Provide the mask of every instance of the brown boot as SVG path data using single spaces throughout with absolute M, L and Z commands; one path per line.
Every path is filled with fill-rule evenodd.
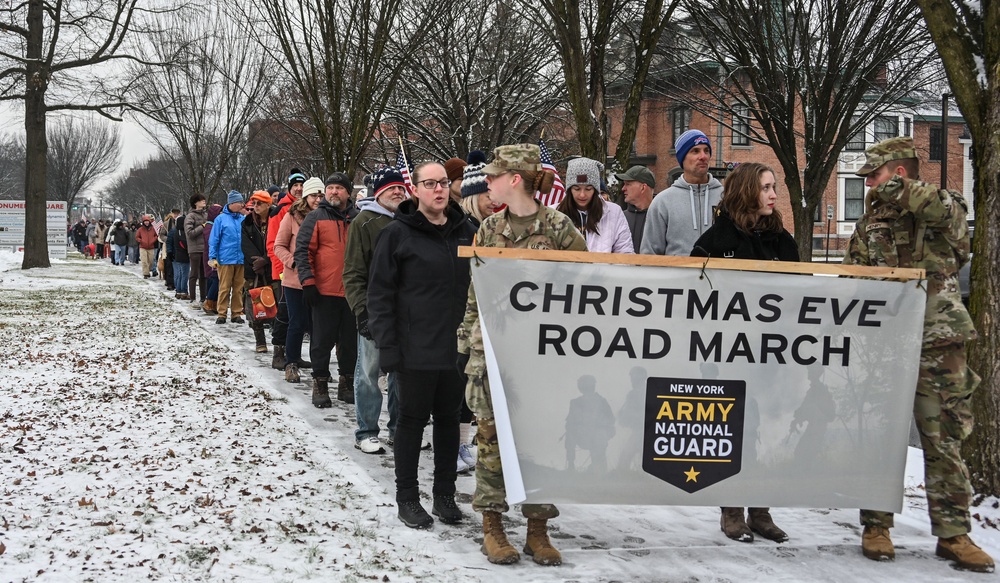
M 285 350 L 285 345 L 276 345 L 276 344 L 275 343 L 271 367 L 278 370 L 282 370 L 286 367 Z
M 285 381 L 291 383 L 299 383 L 301 379 L 300 378 L 300 373 L 298 367 L 295 363 L 288 363 L 285 368 Z
M 864 556 L 872 560 L 881 561 L 889 561 L 894 560 L 895 556 L 894 547 L 889 534 L 889 529 L 881 526 L 865 526 L 862 537 L 862 551 Z
M 327 377 L 318 377 L 313 379 L 312 402 L 313 405 L 318 408 L 328 408 L 332 407 L 332 402 L 329 396 L 329 390 L 328 383 L 330 379 Z
M 721 529 L 728 538 L 742 542 L 753 542 L 754 537 L 744 518 L 744 508 L 740 507 L 721 507 L 721 517 L 720 521 Z
M 561 554 L 552 546 L 547 533 L 547 520 L 543 519 L 534 519 L 528 518 L 527 539 L 523 550 L 526 554 L 533 557 L 534 562 L 541 565 L 554 566 L 561 565 Z
M 937 556 L 956 562 L 956 567 L 970 571 L 990 573 L 994 572 L 994 562 L 991 557 L 974 543 L 968 535 L 964 534 L 948 538 L 939 538 L 935 552 Z
M 263 328 L 255 328 L 254 331 L 256 346 L 255 352 L 260 353 L 266 353 L 268 350 L 266 342 L 265 333 Z
M 767 539 L 777 542 L 784 542 L 788 540 L 787 534 L 774 524 L 768 508 L 749 508 L 746 523 L 749 528 L 755 533 Z
M 355 404 L 354 391 L 354 376 L 340 376 L 338 384 L 337 395 L 337 399 L 348 404 Z
M 493 511 L 484 511 L 483 516 L 483 525 L 484 539 L 481 549 L 491 563 L 506 565 L 518 562 L 520 558 L 519 553 L 509 542 L 503 529 L 501 513 Z
M 205 300 L 202 305 L 203 311 L 211 315 L 215 315 L 217 310 L 217 302 L 213 300 Z

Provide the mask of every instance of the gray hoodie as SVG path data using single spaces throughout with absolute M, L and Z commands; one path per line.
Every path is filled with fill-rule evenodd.
M 648 211 L 640 250 L 642 254 L 689 256 L 696 241 L 713 223 L 712 214 L 713 208 L 719 205 L 723 190 L 722 184 L 712 176 L 707 184 L 690 185 L 681 175 L 671 186 L 654 197 Z

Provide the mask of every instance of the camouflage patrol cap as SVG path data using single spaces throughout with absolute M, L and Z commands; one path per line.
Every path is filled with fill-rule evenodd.
M 531 144 L 502 145 L 494 149 L 494 160 L 480 171 L 484 174 L 493 176 L 516 170 L 536 172 L 542 170 L 539 145 Z
M 917 156 L 912 138 L 908 137 L 893 137 L 873 145 L 865 150 L 866 158 L 866 164 L 855 173 L 859 176 L 866 176 L 881 166 L 893 160 L 908 159 L 916 159 Z

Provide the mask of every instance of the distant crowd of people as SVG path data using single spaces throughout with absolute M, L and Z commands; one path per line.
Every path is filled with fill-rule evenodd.
M 410 183 L 397 168 L 383 168 L 367 178 L 370 195 L 355 202 L 351 177 L 337 171 L 322 180 L 292 169 L 284 191 L 275 186 L 245 196 L 232 190 L 223 204 L 210 205 L 203 194 L 192 195 L 188 211 L 172 210 L 155 233 L 148 215 L 137 225 L 81 225 L 90 245 L 114 245 L 114 263 L 125 262 L 129 246 L 139 248 L 144 278 L 161 274 L 177 299 L 214 316 L 218 324 L 244 323 L 244 290 L 254 290 L 251 321 L 257 352 L 267 352 L 265 321 L 271 330 L 272 364 L 291 383 L 300 382 L 302 370 L 311 370 L 313 406 L 331 408 L 334 385 L 331 356 L 336 349 L 336 399 L 356 405 L 355 447 L 367 454 L 383 454 L 390 445 L 395 457 L 396 498 L 400 520 L 411 528 L 428 528 L 437 519 L 449 525 L 466 519 L 454 500 L 457 475 L 474 469 L 476 482 L 472 508 L 483 515 L 483 551 L 491 563 L 511 564 L 521 557 L 507 537 L 501 518 L 508 508 L 478 307 L 468 259 L 458 257 L 459 246 L 498 247 L 785 261 L 799 261 L 799 253 L 777 207 L 776 172 L 761 163 L 742 163 L 721 182 L 709 173 L 713 144 L 701 130 L 688 130 L 674 144 L 681 176 L 657 195 L 654 173 L 640 165 L 614 176 L 622 182 L 623 206 L 607 201 L 604 164 L 583 157 L 569 160 L 565 175 L 566 196 L 553 207 L 539 203 L 538 194 L 551 192 L 556 176 L 543 166 L 538 145 L 518 144 L 496 147 L 491 161 L 479 150 L 464 159 L 422 163 L 412 169 Z M 915 412 L 925 454 L 929 511 L 940 555 L 969 570 L 993 570 L 993 560 L 968 538 L 971 489 L 959 450 L 972 425 L 967 401 L 979 378 L 965 366 L 964 342 L 976 334 L 957 294 L 956 269 L 968 259 L 967 205 L 961 195 L 922 183 L 911 139 L 896 138 L 870 147 L 862 174 L 870 190 L 846 263 L 927 268 L 930 301 Z M 728 538 L 751 543 L 756 535 L 779 543 L 789 539 L 766 508 L 723 507 L 720 526 Z M 562 563 L 548 535 L 548 522 L 560 514 L 554 504 L 522 504 L 528 531 L 523 551 L 543 566 Z M 862 552 L 874 560 L 893 559 L 892 514 L 863 511 Z M 434 461 L 431 514 L 421 504 L 417 471 L 424 430 L 432 418 Z M 383 395 L 379 386 L 380 372 L 386 375 L 388 399 L 387 439 L 379 439 Z M 912 233 L 927 233 L 918 258 Z M 258 303 L 275 311 L 273 317 L 257 315 Z M 303 337 L 310 333 L 308 361 L 303 358 Z

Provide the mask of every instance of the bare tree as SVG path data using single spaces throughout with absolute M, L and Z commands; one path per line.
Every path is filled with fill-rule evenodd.
M 119 163 L 121 146 L 119 129 L 105 121 L 64 118 L 55 122 L 49 129 L 48 172 L 49 192 L 58 200 L 67 201 L 67 209 L 71 208 L 74 201 L 81 192 L 90 188 L 100 179 L 116 170 Z
M 188 194 L 177 186 L 184 180 L 173 157 L 160 155 L 136 165 L 125 174 L 116 178 L 108 189 L 101 194 L 102 203 L 113 206 L 127 216 L 137 216 L 148 212 L 160 218 L 173 208 L 187 209 Z
M 0 101 L 16 101 L 24 104 L 26 156 L 25 163 L 26 237 L 22 269 L 50 266 L 46 236 L 47 144 L 46 120 L 49 112 L 64 110 L 90 110 L 118 121 L 125 102 L 115 90 L 115 63 L 134 58 L 128 51 L 130 41 L 143 30 L 145 17 L 152 9 L 143 7 L 138 0 L 82 0 L 75 2 L 27 0 L 16 3 L 6 3 L 0 10 L 0 80 Z
M 21 199 L 24 195 L 24 154 L 23 141 L 10 134 L 5 134 L 0 137 L 0 199 Z
M 563 102 L 564 85 L 548 41 L 506 0 L 487 0 L 471 12 L 467 3 L 450 1 L 434 24 L 435 28 L 425 43 L 407 56 L 407 71 L 402 83 L 398 84 L 386 111 L 385 119 L 398 132 L 415 141 L 406 149 L 412 156 L 442 160 L 457 155 L 464 159 L 472 149 L 489 149 L 498 145 L 528 140 L 530 135 L 537 135 L 542 125 Z M 393 153 L 399 148 L 394 139 L 389 139 L 384 149 Z
M 888 0 L 882 4 L 866 0 L 779 0 L 764 3 L 751 0 L 720 0 L 710 5 L 696 0 L 685 0 L 684 6 L 698 35 L 684 38 L 680 49 L 682 62 L 672 80 L 673 95 L 688 102 L 710 116 L 732 120 L 733 105 L 747 106 L 751 123 L 750 139 L 771 146 L 782 168 L 793 211 L 796 239 L 802 257 L 811 257 L 813 216 L 845 145 L 877 115 L 889 108 L 899 108 L 902 101 L 940 77 L 930 40 L 913 0 Z
M 974 195 L 976 227 L 973 245 L 971 312 L 980 337 L 970 345 L 970 365 L 982 378 L 982 385 L 972 398 L 976 427 L 963 452 L 971 470 L 973 486 L 980 495 L 1000 496 L 1000 427 L 997 423 L 1000 406 L 1000 320 L 996 316 L 1000 309 L 1000 272 L 995 268 L 1000 262 L 1000 243 L 996 235 L 1000 222 L 1000 48 L 997 43 L 997 26 L 1000 21 L 1000 2 L 971 2 L 959 0 L 936 2 L 917 0 L 945 67 L 952 91 L 972 136 Z
M 186 192 L 208 194 L 218 191 L 229 169 L 247 140 L 251 121 L 259 115 L 261 103 L 269 88 L 265 81 L 273 69 L 273 64 L 260 45 L 243 30 L 244 26 L 222 8 L 213 7 L 171 14 L 161 25 L 161 31 L 149 38 L 143 49 L 145 61 L 169 63 L 165 66 L 141 65 L 134 68 L 135 78 L 131 91 L 135 102 L 154 123 L 144 126 L 149 137 L 177 164 L 183 178 Z
M 440 13 L 443 0 L 346 0 L 339 2 L 324 0 L 263 0 L 249 4 L 247 11 L 247 21 L 265 47 L 274 39 L 280 49 L 276 59 L 295 89 L 295 94 L 323 160 L 324 172 L 339 170 L 354 174 L 385 112 L 390 96 L 407 71 L 405 55 L 413 52 L 424 43 Z

